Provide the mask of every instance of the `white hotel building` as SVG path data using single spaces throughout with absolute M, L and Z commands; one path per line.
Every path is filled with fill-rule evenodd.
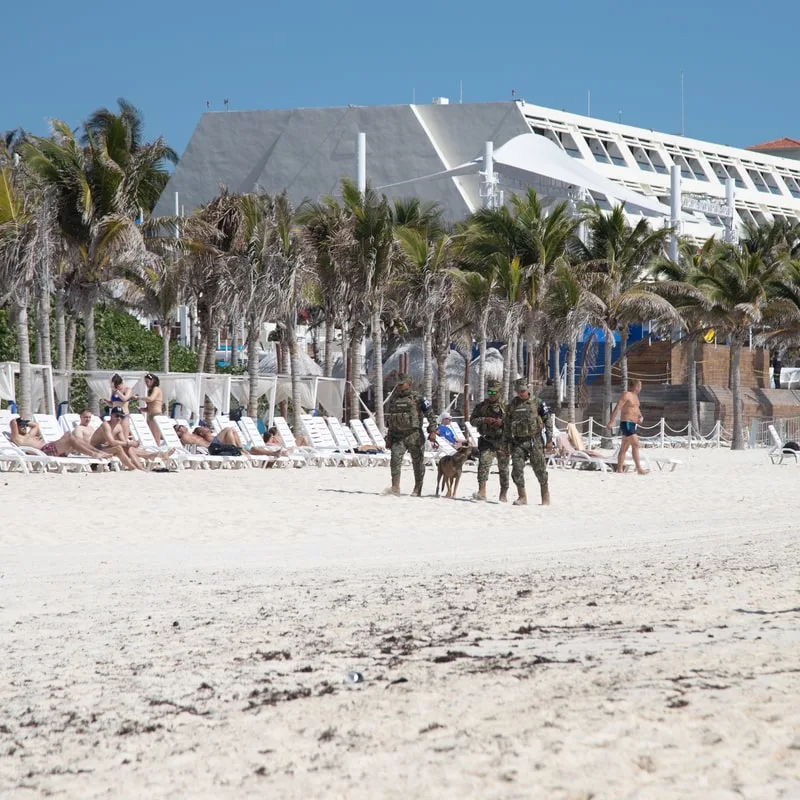
M 359 132 L 365 133 L 366 180 L 391 197 L 410 196 L 439 201 L 448 219 L 458 220 L 483 205 L 501 202 L 529 186 L 554 199 L 593 201 L 604 207 L 623 201 L 632 219 L 644 214 L 656 226 L 675 224 L 682 233 L 698 240 L 712 236 L 734 238 L 744 223 L 762 223 L 781 218 L 800 222 L 800 141 L 784 139 L 746 149 L 731 147 L 542 107 L 519 101 L 473 104 L 451 104 L 440 98 L 430 105 L 413 105 L 204 113 L 156 209 L 156 214 L 188 213 L 195 206 L 211 199 L 222 183 L 232 191 L 287 191 L 294 203 L 336 193 L 341 176 L 357 177 Z

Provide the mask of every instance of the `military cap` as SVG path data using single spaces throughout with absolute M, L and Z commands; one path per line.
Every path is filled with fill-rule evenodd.
M 529 385 L 526 379 L 520 378 L 515 381 L 514 386 L 515 393 L 519 393 L 530 389 Z
M 492 379 L 494 380 L 488 380 L 487 387 L 488 390 L 492 390 L 499 391 L 502 385 L 500 381 Z
M 399 372 L 397 376 L 397 380 L 398 384 L 400 384 L 413 381 L 411 377 L 408 373 L 404 372 Z

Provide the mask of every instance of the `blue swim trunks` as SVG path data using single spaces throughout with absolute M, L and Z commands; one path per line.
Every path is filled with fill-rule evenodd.
M 637 428 L 637 424 L 629 421 L 621 421 L 619 430 L 620 436 L 627 437 L 635 435 Z

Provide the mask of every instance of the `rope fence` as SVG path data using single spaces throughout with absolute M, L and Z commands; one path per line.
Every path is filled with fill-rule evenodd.
M 727 435 L 719 421 L 714 424 L 709 432 L 705 434 L 698 430 L 693 430 L 691 422 L 678 429 L 671 427 L 663 417 L 655 424 L 650 426 L 640 425 L 636 427 L 640 445 L 644 447 L 677 448 L 719 447 L 729 445 L 731 436 Z M 619 437 L 610 432 L 599 420 L 590 417 L 574 423 L 582 437 L 586 440 L 588 450 L 600 445 L 603 439 L 619 440 Z M 556 423 L 561 428 L 566 428 L 567 420 L 556 417 Z

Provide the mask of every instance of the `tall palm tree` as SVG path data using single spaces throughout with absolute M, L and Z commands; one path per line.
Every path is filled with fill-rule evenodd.
M 30 417 L 31 412 L 32 382 L 28 313 L 36 277 L 37 248 L 40 244 L 36 224 L 37 214 L 36 207 L 37 199 L 31 184 L 20 167 L 4 157 L 8 152 L 0 145 L 0 304 L 11 301 L 16 318 L 17 340 L 19 352 L 20 376 L 19 392 L 17 400 L 19 413 L 24 417 Z
M 130 123 L 121 118 L 93 128 L 87 123 L 83 125 L 83 141 L 63 122 L 53 121 L 51 138 L 31 137 L 19 149 L 29 169 L 52 190 L 65 256 L 70 268 L 69 292 L 72 304 L 84 316 L 88 370 L 97 369 L 97 358 L 94 313 L 104 283 L 113 278 L 117 270 L 128 266 L 132 267 L 146 258 L 143 239 L 135 221 L 151 208 L 163 187 L 168 149 L 162 140 L 134 148 L 134 138 L 127 127 Z M 90 391 L 90 402 L 96 409 L 97 401 Z
M 628 224 L 622 205 L 618 205 L 606 213 L 597 208 L 589 212 L 587 243 L 577 242 L 575 246 L 579 259 L 593 275 L 590 289 L 605 303 L 601 327 L 605 330 L 603 401 L 602 422 L 607 423 L 610 416 L 612 397 L 612 351 L 615 334 L 620 334 L 622 352 L 621 361 L 623 387 L 627 381 L 627 342 L 629 324 L 650 319 L 681 325 L 680 316 L 668 300 L 654 292 L 652 282 L 646 279 L 649 266 L 654 258 L 662 252 L 669 230 L 651 230 L 646 220 L 642 219 L 633 227 Z
M 242 311 L 248 332 L 248 372 L 250 380 L 248 415 L 257 415 L 259 370 L 258 349 L 260 333 L 267 318 L 272 317 L 283 330 L 288 347 L 291 367 L 292 397 L 295 430 L 300 430 L 302 410 L 300 392 L 300 354 L 297 336 L 297 317 L 308 267 L 308 247 L 303 232 L 296 223 L 294 210 L 286 194 L 274 196 L 245 195 L 241 200 L 244 247 L 243 257 L 231 259 L 228 272 L 236 300 Z
M 321 308 L 325 324 L 325 346 L 323 358 L 323 375 L 330 378 L 333 368 L 333 347 L 336 324 L 342 322 L 345 315 L 343 293 L 343 269 L 334 250 L 334 243 L 341 241 L 344 229 L 349 229 L 346 210 L 335 198 L 327 197 L 317 202 L 306 201 L 297 211 L 297 220 L 304 228 L 310 247 L 313 271 L 313 286 L 312 291 L 315 295 L 315 304 Z
M 403 257 L 399 283 L 403 296 L 402 305 L 407 316 L 418 323 L 422 329 L 423 355 L 423 392 L 430 399 L 433 395 L 433 348 L 437 316 L 445 313 L 452 305 L 448 290 L 448 271 L 452 264 L 452 238 L 446 235 L 430 238 L 424 228 L 402 226 L 395 231 Z M 443 348 L 439 342 L 439 361 L 438 370 L 439 389 L 437 393 L 441 407 L 445 396 L 443 364 L 447 353 L 442 357 Z M 446 332 L 442 330 L 439 339 L 446 338 Z
M 544 311 L 557 341 L 565 341 L 567 345 L 567 393 L 568 421 L 574 423 L 576 402 L 575 383 L 576 359 L 578 339 L 588 325 L 593 325 L 603 318 L 605 311 L 605 305 L 600 297 L 592 291 L 585 267 L 573 266 L 562 260 L 556 267 L 548 286 L 547 295 L 543 303 Z
M 342 202 L 349 220 L 349 226 L 342 233 L 342 238 L 333 246 L 345 273 L 345 301 L 350 313 L 349 319 L 351 378 L 350 392 L 351 414 L 357 414 L 359 406 L 358 382 L 362 367 L 361 349 L 365 330 L 364 319 L 370 319 L 375 366 L 374 385 L 376 422 L 383 429 L 382 315 L 386 292 L 397 260 L 392 209 L 386 197 L 378 195 L 369 185 L 363 194 L 351 180 L 343 179 L 341 184 Z
M 697 346 L 708 327 L 708 304 L 699 283 L 703 275 L 707 274 L 719 243 L 711 237 L 699 248 L 685 239 L 679 242 L 679 258 L 676 263 L 667 258 L 656 259 L 652 267 L 652 273 L 657 280 L 652 290 L 668 299 L 681 316 L 686 333 L 685 343 L 687 350 L 687 377 L 690 418 L 693 431 L 699 431 L 699 421 L 697 397 Z
M 714 326 L 727 332 L 730 342 L 730 384 L 733 406 L 732 449 L 744 449 L 740 371 L 740 357 L 743 344 L 749 337 L 750 328 L 761 324 L 770 301 L 770 288 L 779 277 L 783 266 L 779 259 L 767 265 L 759 252 L 750 252 L 742 246 L 720 245 L 715 258 L 707 274 L 702 275 L 697 282 L 707 296 L 713 316 Z

